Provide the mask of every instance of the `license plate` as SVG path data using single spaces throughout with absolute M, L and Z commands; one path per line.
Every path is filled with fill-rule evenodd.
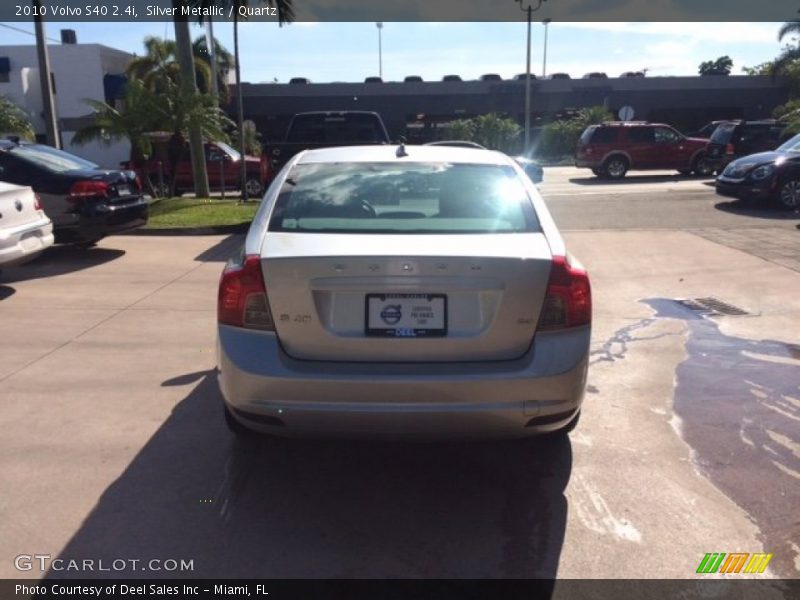
M 129 186 L 125 185 L 118 185 L 117 188 L 118 196 L 126 196 L 130 194 L 130 190 Z
M 366 299 L 365 331 L 367 336 L 400 337 L 441 337 L 447 334 L 447 302 L 445 294 L 367 294 Z

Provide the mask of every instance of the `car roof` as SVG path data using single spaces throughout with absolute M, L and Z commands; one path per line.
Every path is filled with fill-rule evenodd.
M 439 145 L 435 146 L 404 145 L 405 155 L 398 156 L 399 145 L 386 145 L 373 145 L 325 148 L 305 151 L 298 158 L 298 164 L 346 162 L 393 162 L 397 161 L 414 162 L 441 162 L 498 165 L 511 165 L 510 159 L 502 153 L 490 150 Z

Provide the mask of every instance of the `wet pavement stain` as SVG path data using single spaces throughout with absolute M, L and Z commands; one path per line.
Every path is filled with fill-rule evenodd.
M 699 471 L 749 514 L 762 532 L 765 551 L 775 554 L 769 569 L 784 577 L 798 577 L 796 545 L 800 539 L 800 358 L 800 346 L 769 340 L 753 340 L 724 334 L 715 321 L 694 312 L 669 299 L 651 299 L 643 301 L 655 311 L 654 319 L 665 318 L 684 320 L 689 332 L 686 344 L 687 358 L 677 366 L 674 411 L 681 420 L 681 436 L 695 450 L 694 460 Z

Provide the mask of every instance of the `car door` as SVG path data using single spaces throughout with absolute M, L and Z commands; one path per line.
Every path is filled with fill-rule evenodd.
M 670 127 L 663 126 L 659 126 L 654 129 L 655 144 L 657 148 L 655 166 L 657 168 L 670 169 L 685 169 L 690 167 L 693 147 L 686 143 L 683 135 Z
M 631 163 L 630 169 L 648 169 L 653 168 L 657 161 L 655 141 L 654 138 L 654 128 L 650 126 L 635 126 L 626 130 L 628 139 L 627 149 L 630 156 Z

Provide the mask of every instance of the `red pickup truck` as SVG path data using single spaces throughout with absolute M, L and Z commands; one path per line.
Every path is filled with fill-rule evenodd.
M 229 145 L 222 142 L 206 142 L 204 146 L 207 171 L 210 189 L 217 192 L 236 191 L 241 189 L 240 153 Z M 135 171 L 143 182 L 149 180 L 156 195 L 167 196 L 173 178 L 165 144 L 154 144 L 153 156 L 142 162 L 124 164 L 125 168 Z M 262 195 L 270 178 L 269 164 L 265 157 L 245 156 L 246 176 L 244 181 L 249 198 L 256 198 Z M 177 196 L 187 192 L 192 192 L 194 187 L 193 174 L 188 144 L 174 172 L 174 191 Z

